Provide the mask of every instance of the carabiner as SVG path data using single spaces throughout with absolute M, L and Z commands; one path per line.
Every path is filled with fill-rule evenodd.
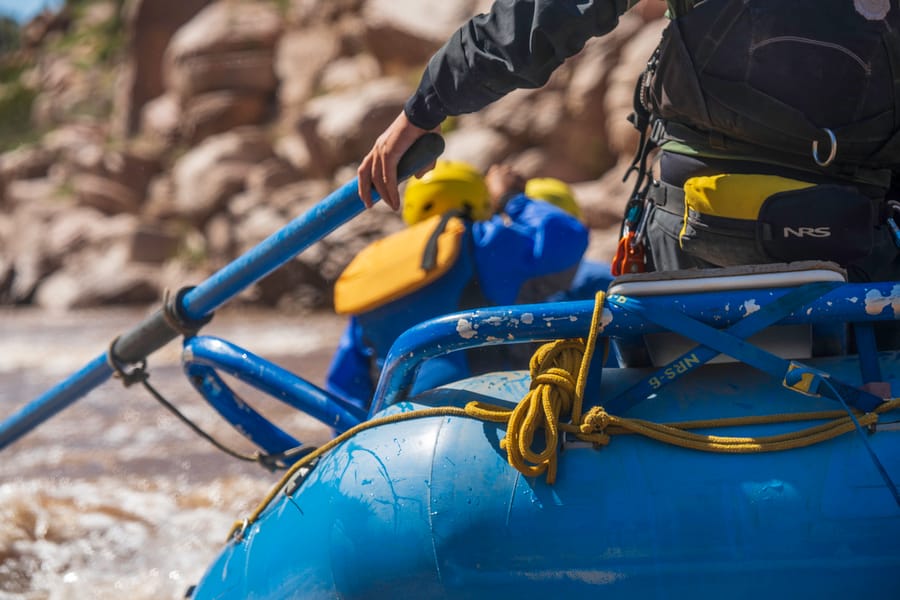
M 611 265 L 611 273 L 615 276 L 632 273 L 639 273 L 646 271 L 645 252 L 643 241 L 635 241 L 635 232 L 629 232 L 619 240 L 616 253 Z
M 817 165 L 821 167 L 826 167 L 830 165 L 836 157 L 837 149 L 837 140 L 833 131 L 828 128 L 823 128 L 823 130 L 828 136 L 830 144 L 830 150 L 828 156 L 824 161 L 820 159 L 818 149 L 818 140 L 813 140 L 812 145 L 812 156 Z

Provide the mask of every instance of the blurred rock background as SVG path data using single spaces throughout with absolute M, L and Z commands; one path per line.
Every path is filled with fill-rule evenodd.
M 488 0 L 67 0 L 60 10 L 41 14 L 21 27 L 9 19 L 0 20 L 0 304 L 60 309 L 159 302 L 164 290 L 198 283 L 354 177 L 358 161 L 398 112 L 417 82 L 428 56 L 467 18 L 490 7 Z M 466 160 L 483 169 L 496 162 L 510 162 L 527 176 L 554 176 L 572 183 L 592 233 L 589 257 L 610 261 L 630 183 L 621 182 L 638 138 L 628 120 L 635 81 L 660 37 L 665 1 L 643 0 L 610 35 L 592 40 L 539 90 L 519 90 L 479 113 L 451 119 L 445 124 L 446 158 Z M 330 309 L 332 282 L 361 246 L 403 226 L 398 215 L 380 205 L 345 225 L 240 296 L 240 302 L 286 310 Z

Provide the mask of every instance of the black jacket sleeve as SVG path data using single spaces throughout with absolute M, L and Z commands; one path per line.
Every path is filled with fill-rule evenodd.
M 638 0 L 496 0 L 488 14 L 477 15 L 460 28 L 430 60 L 415 94 L 407 101 L 404 109 L 411 123 L 425 129 L 433 129 L 447 116 L 475 112 L 515 89 L 541 87 L 546 83 L 553 71 L 569 57 L 579 52 L 589 38 L 602 35 L 612 30 L 618 22 L 618 17 Z

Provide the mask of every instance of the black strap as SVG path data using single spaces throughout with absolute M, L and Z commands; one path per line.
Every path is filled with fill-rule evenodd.
M 467 212 L 460 209 L 456 209 L 445 212 L 441 217 L 435 229 L 430 236 L 426 244 L 423 254 L 420 267 L 427 272 L 435 268 L 437 263 L 438 241 L 441 235 L 445 230 L 447 225 L 452 218 L 457 217 L 465 217 Z
M 682 187 L 673 185 L 660 181 L 654 181 L 653 185 L 649 188 L 647 196 L 654 204 L 657 207 L 667 212 L 680 216 L 684 215 L 684 202 L 685 194 Z
M 810 161 L 797 161 L 797 155 L 784 152 L 778 147 L 769 147 L 737 140 L 723 135 L 720 140 L 723 145 L 722 155 L 717 157 L 732 160 L 746 160 L 779 166 L 813 174 L 828 176 L 854 184 L 865 184 L 885 190 L 889 187 L 891 179 L 891 171 L 887 169 L 868 168 L 842 163 L 836 163 L 826 168 L 821 168 Z M 709 135 L 684 124 L 666 120 L 661 144 L 665 150 L 665 142 L 676 142 L 692 147 L 701 147 L 709 142 Z M 706 154 L 707 158 L 716 158 L 716 154 Z M 896 136 L 896 143 L 900 148 L 900 137 Z

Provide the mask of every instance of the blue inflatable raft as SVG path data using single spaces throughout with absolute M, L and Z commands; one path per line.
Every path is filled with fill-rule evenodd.
M 194 592 L 192 598 L 705 598 L 900 597 L 900 502 L 894 482 L 900 479 L 900 404 L 863 391 L 864 383 L 893 381 L 900 373 L 897 353 L 876 351 L 873 328 L 894 319 L 900 307 L 900 284 L 845 284 L 839 271 L 825 264 L 792 264 L 730 270 L 621 277 L 598 301 L 522 306 L 447 315 L 413 328 L 395 343 L 381 379 L 371 416 L 298 462 L 257 511 L 235 527 L 229 542 Z M 556 339 L 539 350 L 529 371 L 484 374 L 409 397 L 405 395 L 421 362 L 447 352 L 484 345 Z M 620 360 L 637 366 L 602 368 L 609 341 Z M 185 346 L 189 363 L 194 343 L 204 348 L 212 341 L 200 339 Z
M 210 404 L 261 450 L 261 463 L 286 473 L 254 511 L 237 522 L 223 549 L 188 595 L 191 599 L 564 598 L 900 598 L 900 397 L 898 352 L 876 346 L 900 318 L 900 282 L 849 284 L 832 264 L 810 263 L 621 277 L 593 300 L 475 310 L 436 318 L 408 330 L 394 343 L 367 414 L 248 350 L 199 333 L 216 309 L 363 210 L 354 179 L 210 279 L 165 298 L 162 308 L 115 340 L 89 364 L 0 423 L 0 450 L 6 447 L 116 374 L 127 385 L 146 382 L 146 357 L 182 337 L 185 373 Z M 487 373 L 409 396 L 418 368 L 426 360 L 487 345 L 543 342 L 527 370 Z M 235 376 L 333 427 L 336 437 L 318 449 L 303 445 L 234 394 L 219 373 Z M 418 171 L 442 152 L 442 139 L 427 134 L 401 162 L 398 178 Z

